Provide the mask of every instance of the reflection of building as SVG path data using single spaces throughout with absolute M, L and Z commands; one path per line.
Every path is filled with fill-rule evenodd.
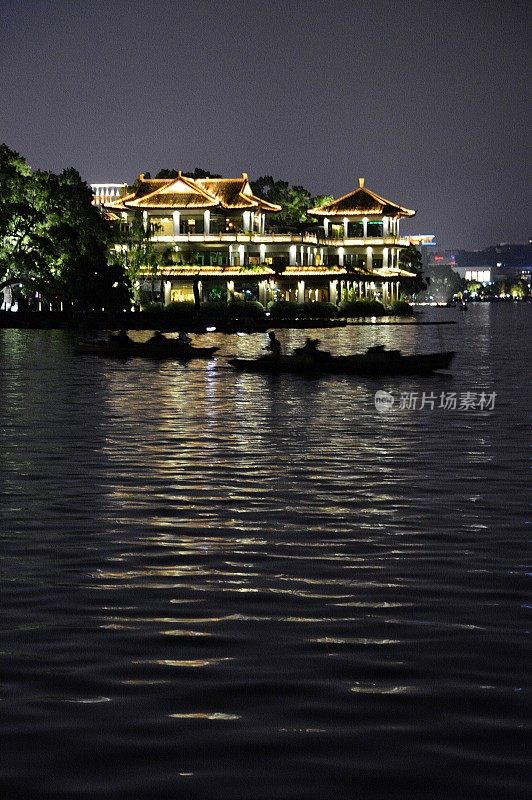
M 371 297 L 378 295 L 387 303 L 399 298 L 399 277 L 411 275 L 399 269 L 399 251 L 410 244 L 410 238 L 400 238 L 399 218 L 413 216 L 415 212 L 391 202 L 366 188 L 362 178 L 357 189 L 322 207 L 308 210 L 321 221 L 316 227 L 305 232 L 286 230 L 275 224 L 275 216 L 282 208 L 254 195 L 246 173 L 238 178 L 210 178 L 192 179 L 179 172 L 177 177 L 168 179 L 139 178 L 134 191 L 103 205 L 129 227 L 135 218 L 141 220 L 146 234 L 162 256 L 162 266 L 158 271 L 163 283 L 164 302 L 192 300 L 194 277 L 200 279 L 202 296 L 206 299 L 215 292 L 226 291 L 229 298 L 242 292 L 247 296 L 255 296 L 264 304 L 273 299 L 338 301 L 345 290 L 354 289 L 358 296 Z

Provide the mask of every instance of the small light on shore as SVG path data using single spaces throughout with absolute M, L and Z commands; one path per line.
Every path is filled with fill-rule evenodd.
M 206 330 L 208 332 L 212 332 L 216 331 L 216 327 L 214 326 L 209 326 L 211 327 L 207 327 Z

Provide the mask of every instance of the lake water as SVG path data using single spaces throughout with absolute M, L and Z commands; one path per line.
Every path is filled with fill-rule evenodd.
M 451 376 L 374 380 L 335 376 L 314 379 L 237 374 L 224 361 L 225 354 L 258 354 L 266 336 L 203 336 L 200 343 L 221 345 L 220 358 L 207 362 L 114 361 L 74 354 L 74 335 L 59 331 L 0 330 L 2 390 L 0 400 L 2 635 L 0 669 L 1 789 L 5 798 L 113 800 L 117 798 L 197 798 L 203 800 L 382 800 L 444 798 L 523 799 L 528 796 L 530 714 L 529 583 L 527 573 L 530 378 L 532 305 L 523 303 L 428 311 L 424 316 L 456 321 L 456 325 L 352 327 L 316 332 L 328 349 L 345 353 L 381 342 L 408 351 L 457 350 Z M 375 410 L 376 390 L 390 391 L 396 402 L 388 412 Z M 301 344 L 307 331 L 281 331 L 286 346 Z

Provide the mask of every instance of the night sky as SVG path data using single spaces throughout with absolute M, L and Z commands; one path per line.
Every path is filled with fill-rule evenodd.
M 405 232 L 434 233 L 441 247 L 481 248 L 499 242 L 525 242 L 532 234 L 530 219 L 530 42 L 532 3 L 515 0 L 476 2 L 469 0 L 333 0 L 204 2 L 193 0 L 0 0 L 2 99 L 0 114 L 0 140 L 26 157 L 33 167 L 58 171 L 73 165 L 88 182 L 131 182 L 141 170 L 155 173 L 161 168 L 191 170 L 196 166 L 232 177 L 246 170 L 251 178 L 266 174 L 305 186 L 313 193 L 343 194 L 358 185 L 358 176 L 366 176 L 366 185 L 394 201 L 418 210 L 418 216 L 402 225 Z

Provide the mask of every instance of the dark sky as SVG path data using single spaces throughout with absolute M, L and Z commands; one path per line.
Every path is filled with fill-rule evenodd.
M 480 248 L 501 241 L 526 241 L 532 234 L 529 159 L 531 3 L 512 0 L 477 2 L 473 0 L 309 0 L 293 1 L 109 0 L 0 0 L 2 100 L 0 108 L 0 140 L 26 157 L 34 167 L 56 171 L 74 165 L 88 182 L 130 182 L 141 172 L 169 168 L 190 170 L 197 166 L 229 176 L 246 171 L 253 177 L 266 174 L 305 186 L 314 193 L 343 194 L 356 186 L 358 176 L 365 176 L 367 185 L 390 199 L 418 210 L 418 216 L 402 226 L 408 232 L 435 233 L 441 247 Z

